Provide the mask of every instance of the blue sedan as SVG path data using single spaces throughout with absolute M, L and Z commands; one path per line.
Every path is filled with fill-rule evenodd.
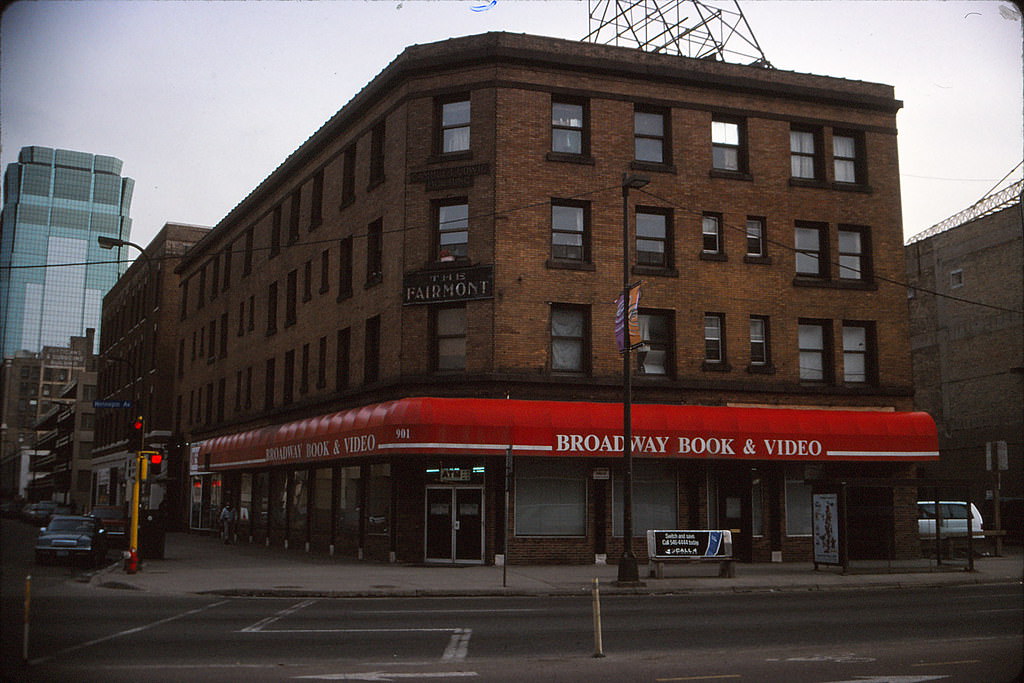
M 37 563 L 44 564 L 48 562 L 67 559 L 71 561 L 86 560 L 93 566 L 100 564 L 106 557 L 108 544 L 104 528 L 99 520 L 85 516 L 57 515 L 52 518 L 47 527 L 41 529 L 35 545 L 35 558 Z

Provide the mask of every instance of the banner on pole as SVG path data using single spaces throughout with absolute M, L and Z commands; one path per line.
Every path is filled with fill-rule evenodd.
M 639 319 L 639 307 L 641 291 L 641 283 L 639 282 L 629 287 L 628 293 L 628 307 L 626 303 L 626 297 L 623 293 L 616 299 L 616 318 L 615 327 L 617 343 L 620 353 L 643 344 Z

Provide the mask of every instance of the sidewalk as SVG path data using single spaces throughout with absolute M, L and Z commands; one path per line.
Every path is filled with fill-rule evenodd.
M 1024 578 L 1024 552 L 1020 546 L 1004 546 L 1002 557 L 977 557 L 974 572 L 965 572 L 961 566 L 928 567 L 921 563 L 876 563 L 843 576 L 839 567 L 823 567 L 816 572 L 811 562 L 736 564 L 736 578 L 718 578 L 718 563 L 690 563 L 666 566 L 664 579 L 648 578 L 647 563 L 640 562 L 641 587 L 616 587 L 617 567 L 613 557 L 607 565 L 468 566 L 464 567 L 403 565 L 335 558 L 251 544 L 225 545 L 215 537 L 173 532 L 166 537 L 165 560 L 146 560 L 136 575 L 125 574 L 121 560 L 96 573 L 89 582 L 94 586 L 109 589 L 133 589 L 157 593 L 318 597 L 537 595 L 588 595 L 596 577 L 604 594 L 824 590 L 881 587 L 946 586 L 968 584 L 1019 582 Z

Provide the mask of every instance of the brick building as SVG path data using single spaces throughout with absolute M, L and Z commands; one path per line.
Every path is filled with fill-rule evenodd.
M 904 290 L 884 283 L 903 276 L 895 116 L 901 105 L 887 86 L 532 36 L 492 33 L 408 48 L 230 212 L 182 261 L 174 426 L 191 445 L 192 527 L 208 528 L 225 497 L 239 505 L 241 535 L 262 542 L 363 557 L 432 562 L 493 562 L 508 547 L 508 562 L 591 562 L 621 554 L 623 530 L 623 360 L 615 342 L 616 299 L 623 290 L 623 221 L 629 221 L 629 279 L 642 282 L 637 321 L 643 343 L 632 354 L 634 528 L 734 528 L 737 554 L 746 560 L 809 559 L 812 546 L 812 495 L 838 476 L 904 480 L 936 452 L 934 427 L 927 415 L 911 414 L 912 382 Z M 913 553 L 916 536 L 915 490 L 907 486 L 863 489 L 851 499 L 851 546 L 873 554 Z M 504 510 L 505 458 L 510 446 L 514 464 L 508 517 Z
M 1024 223 L 1019 182 L 1002 209 L 966 220 L 955 220 L 946 230 L 930 230 L 912 239 L 906 247 L 907 279 L 911 286 L 910 316 L 917 408 L 929 412 L 937 422 L 941 461 L 928 464 L 925 474 L 934 478 L 969 480 L 988 529 L 995 529 L 994 499 L 997 481 L 1002 491 L 1001 527 L 1017 538 L 1023 533 L 1022 510 L 1024 499 L 1024 317 L 1020 312 L 1024 296 Z M 1007 470 L 999 471 L 1000 441 Z
M 107 406 L 97 409 L 93 461 L 93 504 L 122 504 L 131 496 L 126 480 L 129 464 L 138 450 L 165 448 L 172 437 L 173 393 L 167 389 L 174 385 L 177 338 L 176 328 L 181 292 L 174 269 L 182 255 L 208 232 L 209 228 L 168 222 L 103 298 L 98 397 Z M 187 476 L 186 461 L 180 457 L 162 466 L 153 478 L 151 506 L 155 508 L 163 502 L 165 490 L 169 497 L 166 506 L 172 525 L 185 519 L 181 496 Z M 142 416 L 142 434 L 133 429 L 135 418 Z

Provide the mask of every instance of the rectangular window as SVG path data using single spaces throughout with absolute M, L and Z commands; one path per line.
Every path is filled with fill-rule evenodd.
M 329 292 L 330 267 L 330 253 L 329 249 L 325 249 L 321 253 L 320 284 L 319 291 L 320 295 Z
M 237 336 L 244 336 L 245 330 L 245 301 L 244 299 L 239 302 L 238 321 Z
M 284 359 L 284 366 L 282 388 L 282 405 L 288 405 L 292 403 L 294 399 L 295 371 L 295 351 L 291 349 L 285 352 Z
M 663 110 L 637 106 L 634 115 L 634 157 L 636 161 L 660 164 L 667 164 L 671 163 L 669 156 L 670 144 L 668 134 L 669 130 L 667 113 Z
M 232 242 L 225 247 L 223 251 L 223 276 L 222 291 L 226 291 L 229 289 L 232 275 L 232 252 L 235 244 Z
M 769 318 L 762 316 L 750 316 L 749 323 L 750 357 L 751 365 L 758 366 L 767 366 L 770 362 L 769 327 Z
M 218 380 L 217 395 L 216 420 L 221 423 L 224 421 L 225 415 L 226 389 L 226 378 L 221 378 Z
M 352 144 L 344 150 L 342 162 L 341 205 L 346 206 L 355 201 L 355 193 L 356 145 Z
M 702 254 L 722 254 L 722 217 L 718 214 L 704 214 L 702 218 Z
M 210 295 L 210 301 L 214 300 L 217 296 L 220 290 L 220 259 L 218 255 L 211 259 L 211 272 Z
M 468 258 L 468 205 L 465 198 L 443 201 L 435 205 L 437 244 L 438 261 L 464 260 Z
M 268 258 L 273 258 L 280 253 L 281 237 L 282 210 L 280 204 L 272 210 L 272 218 L 270 240 L 270 248 Z
M 186 278 L 182 280 L 181 290 L 181 294 L 179 316 L 180 320 L 185 320 L 187 317 L 189 293 L 189 285 L 191 281 L 191 278 Z
M 846 226 L 841 226 L 838 231 L 839 276 L 841 279 L 860 280 L 867 281 L 871 279 L 870 264 L 869 231 L 865 228 L 857 228 Z
M 794 236 L 796 272 L 797 276 L 824 278 L 828 277 L 827 242 L 827 226 L 822 224 L 807 223 L 797 222 Z
M 383 219 L 380 218 L 369 224 L 367 231 L 367 285 L 381 282 L 383 278 L 382 272 L 383 264 Z
M 793 128 L 790 133 L 791 161 L 791 177 L 796 179 L 813 180 L 818 178 L 817 136 L 814 131 Z
M 336 375 L 335 379 L 336 383 L 335 391 L 342 391 L 349 386 L 350 378 L 350 327 L 337 331 L 337 341 L 335 367 L 336 371 Z
M 248 323 L 248 330 L 252 332 L 255 328 L 255 295 L 249 296 Z
M 353 292 L 353 238 L 350 236 L 341 240 L 339 244 L 339 284 L 338 301 L 351 297 Z
M 587 507 L 586 503 L 587 469 L 584 463 L 572 462 L 550 462 L 541 458 L 521 458 L 516 462 L 515 475 L 515 536 L 586 536 Z
M 580 263 L 590 262 L 589 245 L 589 203 L 553 199 L 551 209 L 551 223 L 552 259 L 560 261 L 570 261 Z
M 712 151 L 712 168 L 719 171 L 745 172 L 745 155 L 743 145 L 744 141 L 743 128 L 738 121 L 715 117 L 712 121 L 711 131 Z
M 671 313 L 646 310 L 641 310 L 639 317 L 640 332 L 643 343 L 637 350 L 637 374 L 651 376 L 670 377 L 674 375 L 673 343 L 673 321 Z
M 746 221 L 746 241 L 747 257 L 762 258 L 766 256 L 765 218 L 761 217 L 748 217 Z
M 859 133 L 835 131 L 833 135 L 833 152 L 834 178 L 835 182 L 855 184 L 864 182 L 860 149 L 861 145 Z
M 299 227 L 301 211 L 301 187 L 294 190 L 290 198 L 290 206 L 288 230 L 288 245 L 298 241 L 300 232 Z
M 227 358 L 228 334 L 229 324 L 227 311 L 221 315 L 220 330 L 220 335 L 219 357 L 222 358 Z
M 312 183 L 310 220 L 309 231 L 315 230 L 322 222 L 324 171 L 321 169 L 314 174 Z
M 850 384 L 864 384 L 873 382 L 875 373 L 874 352 L 874 329 L 871 323 L 844 322 L 842 331 L 843 337 L 843 370 L 844 382 Z
M 240 368 L 236 373 L 236 383 L 235 392 L 234 411 L 237 413 L 242 410 L 243 382 L 243 372 Z
M 552 151 L 557 153 L 577 155 L 583 155 L 588 153 L 587 127 L 587 106 L 580 100 L 575 101 L 552 99 Z
M 637 265 L 661 268 L 668 268 L 672 266 L 671 256 L 673 251 L 672 246 L 672 214 L 671 210 L 638 207 L 636 211 L 636 241 L 635 245 Z
M 828 351 L 830 347 L 829 330 L 828 324 L 824 321 L 800 321 L 798 328 L 799 358 L 799 374 L 802 381 L 808 382 L 825 383 L 831 378 L 831 374 Z
M 964 286 L 964 273 L 962 269 L 956 269 L 950 272 L 950 289 L 956 289 Z
M 380 339 L 381 321 L 380 316 L 375 316 L 366 320 L 365 324 L 364 345 L 364 371 L 363 384 L 370 384 L 378 381 L 380 374 Z
M 798 472 L 799 466 L 787 466 L 785 485 L 786 529 L 787 536 L 809 536 L 812 532 L 812 485 L 803 479 L 802 473 Z
M 328 342 L 328 338 L 325 336 L 319 338 L 318 360 L 317 389 L 324 389 L 327 385 L 327 364 Z
M 432 310 L 433 318 L 432 322 L 433 336 L 433 366 L 436 371 L 463 371 L 466 367 L 467 335 L 467 324 L 465 304 L 454 306 L 437 307 Z
M 242 275 L 247 276 L 252 272 L 254 229 L 251 227 L 246 231 L 245 238 L 243 260 L 243 270 Z
M 302 347 L 301 361 L 299 379 L 299 390 L 301 396 L 309 392 L 310 355 L 310 345 L 306 342 Z
M 369 186 L 371 187 L 383 182 L 384 178 L 385 160 L 385 121 L 381 119 L 373 128 L 371 132 L 371 142 L 369 174 Z
M 266 334 L 269 335 L 276 333 L 277 329 L 277 316 L 278 282 L 273 282 L 268 285 L 267 300 L 267 325 Z
M 276 358 L 268 358 L 265 367 L 264 406 L 264 410 L 272 410 L 275 404 L 275 399 L 274 395 L 276 384 Z
M 678 495 L 674 470 L 671 466 L 660 463 L 639 462 L 634 463 L 632 501 L 633 537 L 645 537 L 648 530 L 677 528 L 679 523 L 677 508 Z M 616 475 L 614 482 L 613 499 L 613 536 L 621 538 L 624 534 L 623 509 L 624 483 L 621 476 Z
M 553 304 L 551 308 L 551 370 L 557 372 L 588 373 L 590 368 L 589 331 L 589 308 L 578 306 Z
M 297 320 L 297 279 L 298 277 L 297 270 L 293 270 L 288 273 L 286 283 L 286 297 L 285 328 L 295 324 Z
M 438 107 L 438 128 L 439 132 L 438 147 L 440 153 L 444 154 L 468 151 L 470 147 L 471 104 L 468 95 L 462 95 L 455 98 L 449 97 L 444 101 L 440 101 Z
M 704 340 L 705 354 L 704 358 L 706 363 L 723 363 L 725 360 L 724 315 L 719 313 L 706 313 L 704 317 Z
M 197 295 L 197 309 L 202 309 L 205 305 L 207 274 L 206 265 L 204 264 L 200 270 L 199 275 L 199 285 Z

